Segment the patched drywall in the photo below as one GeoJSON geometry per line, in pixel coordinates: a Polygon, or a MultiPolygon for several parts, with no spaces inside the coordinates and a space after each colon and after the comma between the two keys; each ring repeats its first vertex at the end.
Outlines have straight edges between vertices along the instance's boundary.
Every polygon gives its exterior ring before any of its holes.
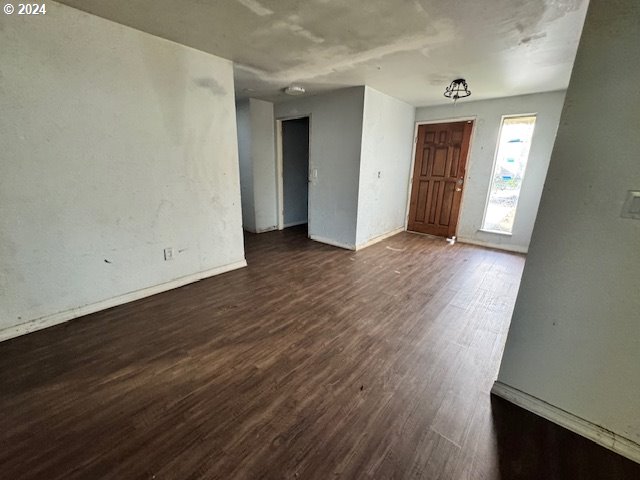
{"type": "Polygon", "coordinates": [[[311,238],[347,248],[355,248],[359,179],[364,97],[365,87],[355,87],[336,91],[328,94],[302,98],[274,105],[277,119],[305,116],[310,116],[310,152],[309,167],[313,177],[309,187],[309,234],[311,238]]]}
{"type": "Polygon", "coordinates": [[[0,329],[67,312],[73,317],[75,309],[117,297],[244,262],[232,68],[230,62],[49,1],[46,16],[0,16],[0,152],[0,297],[0,329]],[[163,250],[171,246],[174,259],[165,262],[163,250]]]}
{"type": "Polygon", "coordinates": [[[488,246],[526,252],[528,248],[545,180],[564,100],[565,91],[554,92],[482,101],[460,101],[454,105],[420,108],[416,109],[416,122],[432,122],[471,118],[475,119],[467,165],[467,171],[457,232],[458,239],[488,246]],[[516,213],[512,234],[504,235],[481,231],[485,207],[491,181],[502,116],[535,113],[537,118],[527,166],[516,213]]]}
{"type": "Polygon", "coordinates": [[[388,96],[369,87],[365,87],[360,173],[359,180],[357,235],[357,246],[362,245],[380,236],[404,227],[406,215],[406,202],[409,182],[414,129],[415,110],[412,106],[388,96]]]}
{"type": "Polygon", "coordinates": [[[640,104],[638,46],[640,27],[640,4],[635,0],[592,0],[566,100],[527,260],[499,374],[500,381],[607,430],[640,444],[640,257],[640,221],[620,216],[628,191],[640,189],[640,119],[637,108],[640,104]]]}
{"type": "Polygon", "coordinates": [[[302,2],[290,0],[231,0],[224,2],[153,0],[62,0],[67,4],[162,37],[182,43],[234,61],[238,96],[276,101],[282,99],[281,88],[292,82],[301,82],[314,94],[342,87],[366,84],[413,105],[428,105],[447,102],[442,95],[445,86],[456,77],[463,76],[469,80],[476,99],[496,98],[536,92],[566,89],[588,0],[530,1],[492,0],[454,4],[445,0],[410,0],[399,2],[383,0],[343,0],[302,2]]]}

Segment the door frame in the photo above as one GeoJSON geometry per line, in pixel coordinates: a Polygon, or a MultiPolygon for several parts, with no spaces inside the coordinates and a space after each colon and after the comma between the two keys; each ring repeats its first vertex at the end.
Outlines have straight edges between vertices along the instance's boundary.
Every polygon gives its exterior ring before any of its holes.
{"type": "MultiPolygon", "coordinates": [[[[308,130],[308,143],[309,147],[308,156],[308,166],[307,179],[309,180],[310,176],[311,160],[311,128],[312,116],[310,112],[305,114],[299,114],[290,116],[276,117],[276,185],[277,198],[278,230],[284,230],[284,197],[283,174],[283,155],[282,132],[282,125],[284,121],[308,118],[309,129],[308,130]]],[[[311,196],[310,194],[311,182],[308,181],[307,222],[307,236],[310,236],[310,229],[311,219],[310,210],[311,196]]]]}
{"type": "MultiPolygon", "coordinates": [[[[408,231],[408,223],[410,212],[410,205],[417,147],[418,130],[421,125],[453,123],[465,122],[472,121],[472,126],[471,135],[469,141],[469,147],[467,155],[467,159],[465,168],[464,185],[466,187],[471,163],[471,154],[476,131],[477,119],[477,115],[472,116],[450,117],[441,119],[420,121],[415,122],[410,172],[407,192],[405,221],[403,230],[408,231]]],[[[459,219],[463,209],[466,189],[463,188],[458,215],[458,220],[456,224],[456,237],[459,224],[459,219]]],[[[419,232],[409,232],[419,234],[419,232]]]]}

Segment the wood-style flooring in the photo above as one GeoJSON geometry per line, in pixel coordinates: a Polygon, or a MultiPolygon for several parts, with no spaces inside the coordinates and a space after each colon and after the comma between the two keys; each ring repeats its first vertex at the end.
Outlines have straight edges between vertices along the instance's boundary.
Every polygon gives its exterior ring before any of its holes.
{"type": "Polygon", "coordinates": [[[640,479],[640,466],[521,409],[488,394],[497,372],[525,257],[403,233],[356,253],[308,241],[303,228],[246,237],[248,267],[2,343],[0,347],[0,478],[5,479],[392,479],[640,479]]]}

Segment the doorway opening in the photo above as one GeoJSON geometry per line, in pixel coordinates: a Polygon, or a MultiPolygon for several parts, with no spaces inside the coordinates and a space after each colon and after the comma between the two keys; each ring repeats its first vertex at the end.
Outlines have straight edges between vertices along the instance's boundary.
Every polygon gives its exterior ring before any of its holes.
{"type": "Polygon", "coordinates": [[[278,120],[278,127],[279,133],[278,137],[279,195],[279,230],[292,227],[305,228],[308,235],[309,209],[309,133],[310,120],[309,115],[297,118],[278,120]]]}
{"type": "Polygon", "coordinates": [[[457,122],[419,125],[418,129],[407,226],[407,230],[420,233],[451,238],[455,238],[463,191],[468,153],[473,125],[473,120],[457,122]]]}

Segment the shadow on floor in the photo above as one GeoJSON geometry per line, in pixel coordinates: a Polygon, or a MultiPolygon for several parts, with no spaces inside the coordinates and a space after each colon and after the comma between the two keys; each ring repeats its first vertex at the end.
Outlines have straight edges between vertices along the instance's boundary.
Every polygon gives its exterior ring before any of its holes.
{"type": "Polygon", "coordinates": [[[534,480],[631,479],[640,479],[640,465],[600,446],[589,440],[561,427],[492,394],[491,399],[492,416],[497,442],[499,468],[502,480],[534,480]]]}

